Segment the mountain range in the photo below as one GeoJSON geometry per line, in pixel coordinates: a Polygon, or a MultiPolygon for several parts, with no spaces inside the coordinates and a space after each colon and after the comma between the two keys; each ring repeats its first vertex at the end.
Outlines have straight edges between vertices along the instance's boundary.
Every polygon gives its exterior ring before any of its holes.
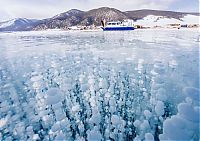
{"type": "Polygon", "coordinates": [[[72,9],[66,12],[53,16],[53,17],[41,20],[31,19],[21,18],[13,19],[8,21],[2,22],[0,22],[0,31],[23,31],[36,30],[53,29],[57,28],[61,29],[65,29],[71,26],[83,25],[84,26],[94,25],[98,26],[101,24],[101,20],[104,19],[107,21],[120,21],[126,19],[132,19],[135,21],[140,20],[149,15],[162,16],[166,17],[167,18],[171,18],[180,20],[185,16],[189,14],[192,15],[199,15],[199,13],[178,12],[171,11],[151,10],[145,9],[141,10],[127,11],[121,11],[117,9],[113,8],[105,7],[101,7],[101,8],[89,10],[90,11],[83,11],[76,9],[72,9]]]}

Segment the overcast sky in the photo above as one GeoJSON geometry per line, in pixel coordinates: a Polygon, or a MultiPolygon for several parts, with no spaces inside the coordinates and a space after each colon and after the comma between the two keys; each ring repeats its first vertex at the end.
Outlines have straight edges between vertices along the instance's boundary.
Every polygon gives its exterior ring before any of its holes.
{"type": "Polygon", "coordinates": [[[8,20],[9,19],[21,17],[22,18],[28,18],[39,19],[48,18],[60,13],[63,12],[67,11],[71,9],[78,9],[86,11],[94,8],[105,7],[111,7],[116,8],[123,11],[130,10],[146,9],[167,10],[179,11],[190,12],[199,12],[199,0],[0,0],[0,21],[8,20]]]}

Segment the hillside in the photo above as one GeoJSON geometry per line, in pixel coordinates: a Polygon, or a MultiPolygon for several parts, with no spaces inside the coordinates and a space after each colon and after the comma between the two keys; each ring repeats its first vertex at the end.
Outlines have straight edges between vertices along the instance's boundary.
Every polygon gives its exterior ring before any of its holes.
{"type": "Polygon", "coordinates": [[[101,8],[95,9],[85,12],[85,13],[81,22],[79,23],[82,25],[92,25],[90,24],[100,25],[101,20],[104,19],[107,21],[112,21],[121,20],[129,18],[126,14],[126,13],[123,12],[113,8],[103,7],[101,8]]]}
{"type": "Polygon", "coordinates": [[[188,14],[195,15],[200,15],[197,13],[193,13],[181,12],[167,11],[155,10],[143,9],[143,10],[127,11],[125,12],[127,16],[131,18],[132,19],[136,20],[141,19],[149,15],[160,16],[164,16],[168,18],[172,18],[177,19],[183,18],[184,16],[188,14]]]}

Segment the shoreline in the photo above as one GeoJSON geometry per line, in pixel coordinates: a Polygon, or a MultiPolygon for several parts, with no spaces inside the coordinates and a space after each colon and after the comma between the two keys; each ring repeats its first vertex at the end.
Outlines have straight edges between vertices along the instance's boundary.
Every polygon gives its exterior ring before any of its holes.
{"type": "MultiPolygon", "coordinates": [[[[42,32],[42,33],[49,32],[126,32],[128,31],[129,33],[130,31],[127,30],[127,31],[103,31],[102,29],[96,29],[80,30],[71,30],[55,29],[48,29],[46,30],[39,30],[23,31],[8,31],[0,32],[0,34],[11,33],[29,33],[33,32],[37,33],[42,32]]],[[[200,31],[200,28],[199,27],[187,28],[172,28],[161,27],[157,28],[136,28],[133,30],[132,31],[132,32],[136,31],[145,30],[177,30],[175,31],[179,30],[181,31],[184,30],[190,30],[194,31],[195,30],[200,31]]]]}

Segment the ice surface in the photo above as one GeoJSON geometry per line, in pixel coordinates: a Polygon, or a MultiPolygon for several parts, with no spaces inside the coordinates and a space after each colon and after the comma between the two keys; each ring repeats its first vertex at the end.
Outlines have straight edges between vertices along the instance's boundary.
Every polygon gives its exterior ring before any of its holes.
{"type": "Polygon", "coordinates": [[[141,30],[118,32],[111,32],[51,31],[0,33],[0,132],[0,140],[78,140],[159,140],[199,140],[199,70],[199,34],[198,30],[192,29],[163,29],[157,30],[148,29],[141,30]]]}

